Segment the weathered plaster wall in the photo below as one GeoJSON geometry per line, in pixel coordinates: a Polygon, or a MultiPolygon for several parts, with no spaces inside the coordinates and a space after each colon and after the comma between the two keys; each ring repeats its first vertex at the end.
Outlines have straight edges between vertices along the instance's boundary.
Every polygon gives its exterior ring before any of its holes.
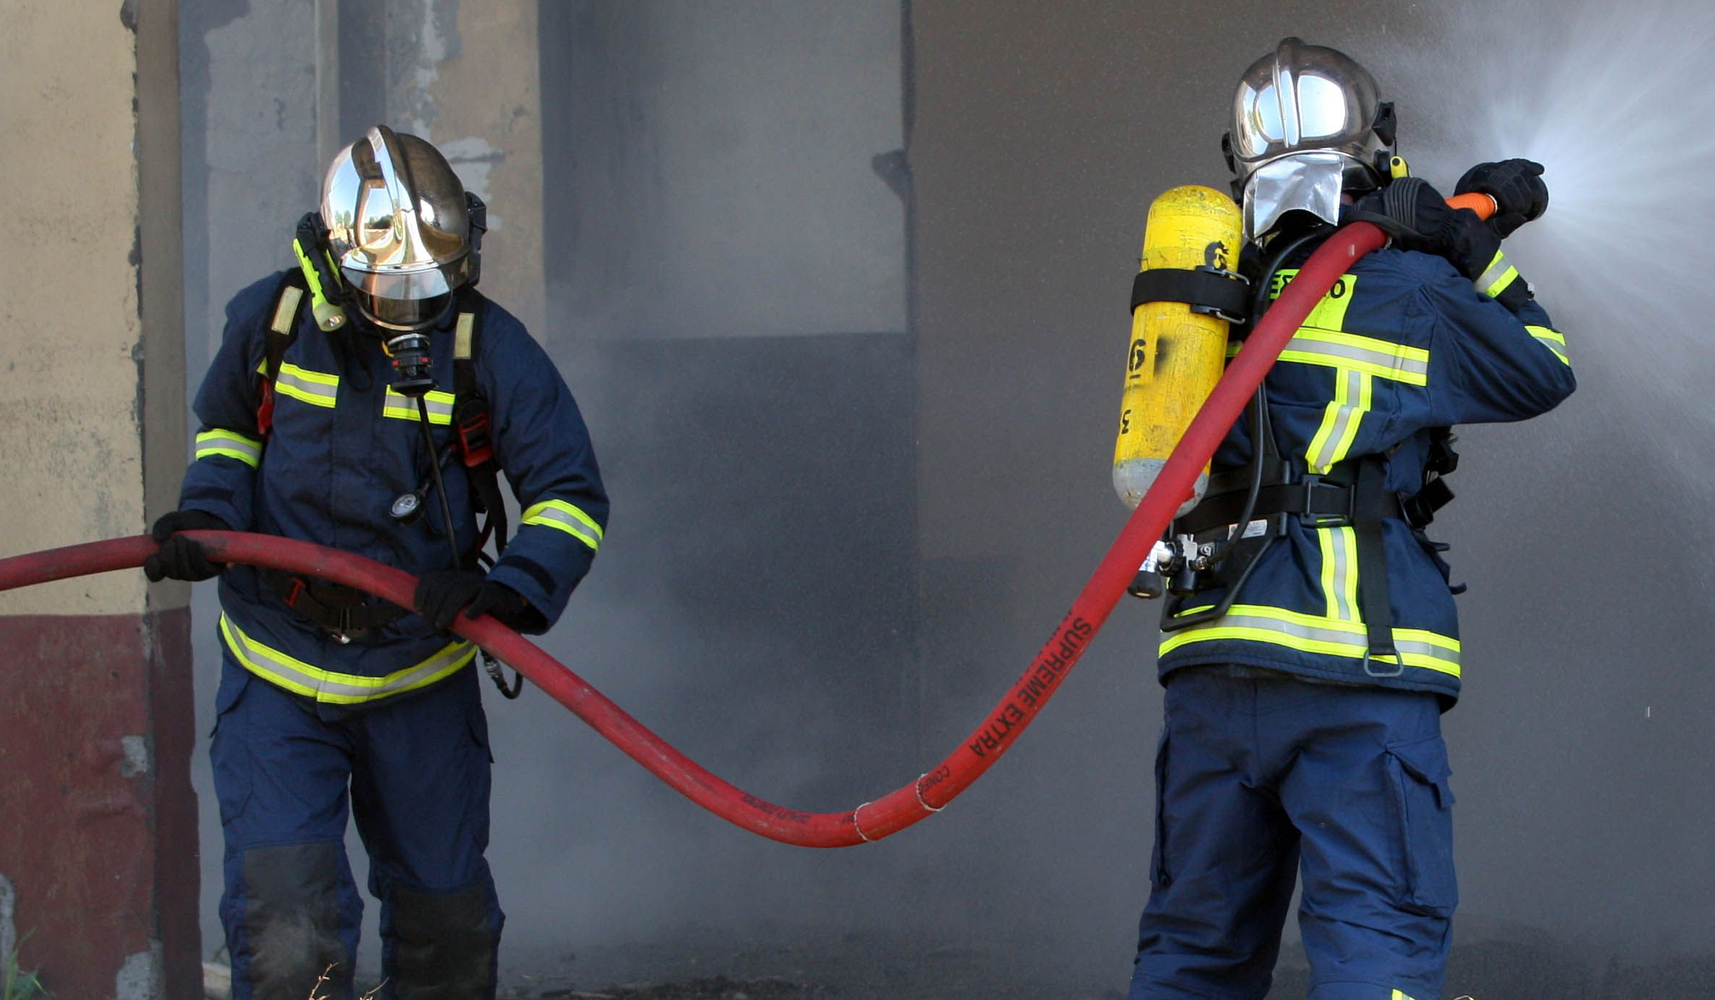
{"type": "MultiPolygon", "coordinates": [[[[174,502],[185,449],[176,4],[170,1],[81,4],[4,0],[0,8],[0,135],[0,175],[8,180],[11,229],[0,250],[6,293],[0,297],[0,452],[8,461],[0,496],[0,555],[140,533],[174,502]]],[[[6,882],[0,937],[36,931],[22,946],[22,959],[60,996],[139,1000],[192,995],[197,981],[195,800],[187,775],[191,739],[185,586],[146,584],[141,572],[125,571],[0,594],[0,646],[8,652],[8,672],[0,682],[0,800],[14,821],[0,827],[0,875],[6,882]]]]}
{"type": "MultiPolygon", "coordinates": [[[[0,133],[12,138],[0,145],[0,171],[9,189],[10,238],[0,242],[0,272],[6,275],[6,292],[0,299],[0,451],[7,459],[5,516],[0,519],[0,552],[7,554],[138,532],[145,520],[138,377],[143,337],[139,287],[139,182],[135,155],[136,37],[120,20],[118,4],[82,5],[6,0],[0,4],[0,94],[0,133]]],[[[140,574],[109,575],[0,594],[0,613],[96,614],[140,610],[144,597],[140,574]]]]}
{"type": "Polygon", "coordinates": [[[425,136],[442,150],[466,187],[490,205],[490,233],[484,249],[482,289],[521,318],[531,330],[541,331],[543,310],[541,123],[538,87],[536,3],[462,3],[457,0],[391,0],[386,9],[387,58],[387,118],[395,128],[425,136]]]}
{"type": "Polygon", "coordinates": [[[316,0],[269,0],[263,3],[186,3],[186,18],[207,25],[199,50],[186,56],[207,83],[193,92],[200,121],[186,121],[193,186],[199,175],[203,184],[187,198],[187,269],[202,306],[192,317],[192,386],[196,385],[221,335],[225,302],[241,288],[265,274],[292,262],[290,243],[297,218],[316,207],[324,162],[318,150],[318,106],[320,91],[316,0]]]}

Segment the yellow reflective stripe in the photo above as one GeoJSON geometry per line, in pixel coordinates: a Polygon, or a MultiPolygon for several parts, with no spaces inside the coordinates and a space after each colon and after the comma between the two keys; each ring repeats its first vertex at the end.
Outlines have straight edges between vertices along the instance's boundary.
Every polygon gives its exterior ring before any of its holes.
{"type": "Polygon", "coordinates": [[[521,526],[536,524],[555,528],[574,536],[594,550],[598,550],[603,537],[603,529],[592,517],[574,505],[562,500],[552,499],[534,504],[524,512],[521,521],[521,526]]]}
{"type": "Polygon", "coordinates": [[[1320,581],[1327,606],[1327,617],[1338,618],[1338,602],[1336,598],[1338,591],[1336,576],[1336,563],[1338,553],[1334,545],[1334,532],[1330,530],[1320,530],[1316,532],[1320,550],[1321,564],[1320,581]]]}
{"type": "Polygon", "coordinates": [[[427,686],[447,677],[471,662],[477,652],[474,644],[462,640],[454,641],[424,661],[382,677],[347,674],[323,670],[256,641],[244,633],[223,613],[220,619],[220,629],[227,648],[247,670],[283,688],[325,703],[354,704],[378,700],[427,686]]]}
{"type": "Polygon", "coordinates": [[[338,376],[304,369],[289,363],[283,363],[274,382],[275,391],[279,394],[291,397],[312,405],[328,408],[334,408],[337,396],[338,376]]]}
{"type": "Polygon", "coordinates": [[[1306,449],[1306,460],[1310,472],[1319,475],[1325,473],[1337,463],[1345,458],[1356,438],[1364,415],[1371,409],[1373,396],[1373,376],[1368,372],[1353,368],[1336,370],[1335,399],[1326,405],[1322,422],[1306,449]]]}
{"type": "Polygon", "coordinates": [[[1389,1000],[1414,1000],[1414,999],[1400,990],[1394,989],[1389,1000]]]}
{"type": "Polygon", "coordinates": [[[1429,358],[1427,350],[1370,337],[1329,330],[1304,327],[1297,332],[1280,356],[1281,360],[1360,370],[1372,375],[1419,386],[1427,386],[1429,358]]]}
{"type": "MultiPolygon", "coordinates": [[[[1344,320],[1357,284],[1357,275],[1345,274],[1340,277],[1306,317],[1304,326],[1338,331],[1344,329],[1344,320]]],[[[1270,299],[1278,298],[1285,286],[1299,274],[1299,269],[1282,269],[1277,272],[1270,290],[1270,299]]]]}
{"type": "Polygon", "coordinates": [[[1561,361],[1569,366],[1570,362],[1564,335],[1547,327],[1527,325],[1526,329],[1535,339],[1553,352],[1561,361]]]}
{"type": "Polygon", "coordinates": [[[1321,581],[1326,602],[1328,618],[1343,621],[1358,621],[1358,570],[1356,552],[1355,531],[1351,526],[1316,530],[1322,558],[1321,581]]]}
{"type": "MultiPolygon", "coordinates": [[[[1362,622],[1338,620],[1264,606],[1234,605],[1229,613],[1216,621],[1165,635],[1159,647],[1160,656],[1191,643],[1224,640],[1240,640],[1272,644],[1300,651],[1361,661],[1368,653],[1366,630],[1362,622]]],[[[1393,628],[1394,644],[1406,666],[1430,670],[1456,677],[1460,675],[1460,641],[1422,629],[1393,628]]],[[[1375,663],[1398,663],[1395,656],[1373,656],[1375,663]]]]}
{"type": "Polygon", "coordinates": [[[304,290],[288,283],[283,290],[275,311],[271,324],[271,329],[278,334],[287,334],[291,332],[293,320],[304,290]]]}
{"type": "MultiPolygon", "coordinates": [[[[414,421],[420,420],[416,399],[396,392],[390,385],[385,390],[383,413],[384,417],[414,421]]],[[[451,425],[455,397],[453,393],[441,391],[429,391],[424,398],[431,425],[451,425]]]]}
{"type": "Polygon", "coordinates": [[[1472,284],[1491,298],[1499,296],[1515,281],[1519,278],[1519,272],[1509,264],[1502,251],[1498,250],[1485,270],[1472,284]]]}
{"type": "Polygon", "coordinates": [[[254,468],[259,467],[263,446],[263,442],[229,430],[221,429],[213,429],[197,433],[195,441],[195,461],[218,455],[236,459],[254,468]]]}

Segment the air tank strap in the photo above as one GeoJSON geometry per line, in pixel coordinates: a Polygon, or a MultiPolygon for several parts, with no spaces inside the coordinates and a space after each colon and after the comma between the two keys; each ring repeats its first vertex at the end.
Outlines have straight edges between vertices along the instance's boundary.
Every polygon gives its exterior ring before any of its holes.
{"type": "Polygon", "coordinates": [[[1384,533],[1384,519],[1376,514],[1375,498],[1387,498],[1397,510],[1398,500],[1385,489],[1386,463],[1380,456],[1368,455],[1357,460],[1357,479],[1354,489],[1356,511],[1352,521],[1356,541],[1359,594],[1368,647],[1363,667],[1368,675],[1378,677],[1399,676],[1404,666],[1393,643],[1390,593],[1384,533]],[[1393,656],[1394,664],[1377,664],[1377,656],[1393,656]]]}
{"type": "Polygon", "coordinates": [[[1194,311],[1216,315],[1230,323],[1242,323],[1248,320],[1251,294],[1248,281],[1236,273],[1207,267],[1199,267],[1194,269],[1156,268],[1140,271],[1134,278],[1131,300],[1131,310],[1149,302],[1182,302],[1190,304],[1194,311]]]}

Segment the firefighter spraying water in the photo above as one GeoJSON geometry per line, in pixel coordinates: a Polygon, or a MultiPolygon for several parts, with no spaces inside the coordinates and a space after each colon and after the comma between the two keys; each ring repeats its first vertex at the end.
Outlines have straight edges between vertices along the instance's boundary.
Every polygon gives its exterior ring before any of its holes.
{"type": "MultiPolygon", "coordinates": [[[[1426,532],[1437,511],[1452,499],[1453,424],[1523,420],[1551,410],[1575,388],[1565,344],[1500,242],[1548,208],[1542,165],[1519,159],[1476,165],[1455,189],[1492,215],[1450,206],[1396,155],[1398,121],[1369,72],[1343,53],[1288,37],[1241,76],[1225,147],[1247,239],[1234,276],[1149,270],[1148,248],[1175,236],[1146,235],[1146,268],[1134,293],[1135,327],[1154,345],[1188,341],[1187,315],[1201,310],[1239,321],[1267,318],[1343,221],[1378,225],[1393,245],[1352,264],[1301,323],[1213,458],[1207,492],[1180,513],[1145,563],[1132,592],[1165,601],[1158,661],[1167,712],[1155,766],[1157,828],[1130,1000],[1206,997],[1260,998],[1268,992],[1288,904],[1303,877],[1299,922],[1312,971],[1311,1000],[1441,996],[1454,906],[1450,773],[1439,717],[1458,698],[1463,661],[1447,567],[1426,532]],[[1247,314],[1236,312],[1231,287],[1251,282],[1247,314]]],[[[1182,381],[1161,395],[1202,391],[1195,368],[1155,366],[1182,381]]],[[[1199,331],[1203,355],[1223,354],[1222,330],[1199,331]]],[[[1139,355],[1134,332],[1125,406],[1129,416],[1139,355]]],[[[1128,418],[1122,417],[1116,469],[1127,448],[1128,418]]],[[[1150,227],[1169,224],[1152,208],[1150,227]]]]}

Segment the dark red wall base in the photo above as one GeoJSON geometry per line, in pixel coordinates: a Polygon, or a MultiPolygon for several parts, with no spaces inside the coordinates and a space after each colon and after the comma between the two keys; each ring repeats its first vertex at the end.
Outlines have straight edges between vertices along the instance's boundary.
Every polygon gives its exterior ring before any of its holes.
{"type": "Polygon", "coordinates": [[[39,970],[45,986],[63,998],[201,997],[196,798],[188,777],[194,734],[188,608],[152,615],[0,617],[0,868],[17,892],[15,920],[24,968],[39,970]]]}

